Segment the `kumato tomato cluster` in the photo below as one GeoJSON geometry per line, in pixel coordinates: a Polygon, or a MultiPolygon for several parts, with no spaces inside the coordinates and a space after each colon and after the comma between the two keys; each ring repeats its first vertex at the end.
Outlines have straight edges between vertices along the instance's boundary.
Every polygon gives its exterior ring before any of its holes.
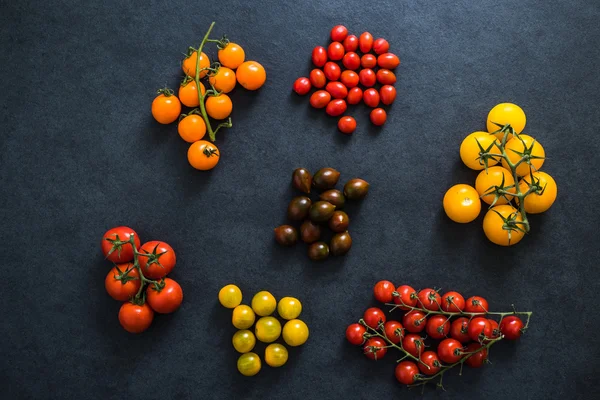
{"type": "Polygon", "coordinates": [[[361,346],[366,357],[373,360],[378,360],[384,357],[390,349],[397,349],[402,355],[395,368],[395,376],[400,383],[413,386],[435,383],[441,387],[443,375],[454,366],[465,364],[474,368],[481,367],[488,358],[488,349],[494,344],[504,339],[516,340],[526,331],[532,312],[490,312],[486,298],[475,296],[467,298],[454,290],[442,294],[431,288],[416,290],[407,285],[395,286],[391,281],[381,280],[374,287],[374,296],[377,301],[391,307],[390,313],[398,310],[402,313],[393,320],[382,310],[376,307],[368,308],[360,320],[348,326],[346,330],[346,338],[352,345],[361,346]],[[526,316],[525,324],[519,315],[526,316]],[[494,315],[498,320],[489,318],[494,315]]]}
{"type": "Polygon", "coordinates": [[[481,212],[481,200],[489,206],[483,221],[483,230],[489,240],[497,245],[508,246],[518,243],[530,229],[527,213],[537,214],[547,211],[557,198],[557,184],[549,174],[540,170],[545,160],[545,152],[543,147],[537,140],[523,132],[526,122],[526,115],[519,106],[509,103],[501,103],[492,108],[487,117],[487,132],[477,131],[470,134],[464,139],[460,147],[460,156],[464,164],[471,169],[479,171],[474,187],[464,184],[457,184],[448,190],[443,199],[443,207],[449,218],[458,223],[467,223],[473,221],[481,212]]]}
{"type": "Polygon", "coordinates": [[[153,241],[147,242],[140,246],[140,238],[133,229],[123,226],[109,229],[102,237],[101,246],[105,258],[115,264],[105,278],[105,287],[109,295],[116,300],[124,302],[119,311],[119,321],[123,328],[130,333],[140,333],[144,331],[151,325],[155,313],[167,314],[176,311],[181,305],[183,298],[183,292],[181,286],[174,280],[166,276],[175,268],[176,256],[171,246],[161,241],[153,241]]]}
{"type": "Polygon", "coordinates": [[[300,223],[299,234],[297,228],[291,225],[282,225],[274,229],[275,241],[284,246],[291,246],[297,243],[299,237],[304,242],[308,244],[308,255],[311,260],[318,261],[327,259],[329,255],[338,256],[345,255],[350,249],[352,245],[352,239],[348,231],[350,219],[347,213],[342,210],[347,200],[361,200],[367,195],[370,184],[362,179],[355,178],[350,180],[344,185],[343,192],[335,188],[341,173],[332,168],[323,168],[316,172],[314,176],[305,168],[297,168],[292,175],[292,183],[293,187],[306,195],[295,197],[290,201],[287,211],[288,219],[300,223]],[[327,225],[333,233],[329,245],[321,239],[323,230],[327,225]],[[321,191],[318,199],[309,197],[312,188],[321,191]]]}
{"type": "Polygon", "coordinates": [[[221,128],[232,128],[231,116],[233,105],[228,93],[232,92],[238,83],[245,89],[253,91],[262,87],[266,80],[266,73],[264,67],[256,61],[245,61],[245,50],[239,45],[230,41],[224,36],[219,39],[210,39],[209,37],[214,25],[213,21],[198,48],[189,47],[182,65],[184,75],[177,97],[171,89],[166,88],[158,90],[158,95],[152,103],[152,114],[159,123],[170,124],[179,119],[178,132],[181,138],[190,144],[187,155],[190,165],[197,170],[209,170],[214,168],[219,161],[221,154],[215,144],[216,134],[221,128]],[[203,50],[205,43],[216,43],[218,50],[218,61],[212,60],[203,50]],[[181,115],[181,104],[193,109],[181,115]],[[218,121],[218,125],[213,130],[211,119],[218,121]],[[210,141],[202,140],[208,130],[210,141]]]}
{"type": "Polygon", "coordinates": [[[361,102],[371,108],[370,119],[374,125],[381,126],[386,122],[387,114],[383,106],[390,106],[396,98],[396,76],[393,71],[400,63],[399,57],[389,51],[390,46],[387,40],[380,38],[374,39],[369,32],[362,33],[359,37],[350,34],[345,26],[337,25],[331,31],[331,42],[327,49],[321,46],[315,47],[312,52],[312,61],[316,68],[311,71],[308,77],[300,77],[294,82],[293,89],[298,95],[307,95],[312,88],[316,89],[310,97],[310,105],[315,108],[324,108],[327,114],[335,117],[342,116],[338,122],[338,128],[342,133],[350,135],[355,131],[357,124],[353,116],[345,115],[348,105],[355,105],[361,102]]]}
{"type": "Polygon", "coordinates": [[[302,310],[302,303],[295,297],[283,297],[277,302],[274,296],[268,291],[260,291],[253,296],[250,305],[242,304],[242,293],[239,287],[233,284],[223,286],[218,295],[219,301],[224,307],[232,309],[232,325],[238,329],[232,337],[233,348],[241,354],[237,362],[238,371],[245,376],[254,376],[260,371],[262,366],[261,359],[257,353],[253,351],[258,341],[268,344],[264,352],[264,361],[271,367],[281,367],[287,362],[289,354],[287,349],[282,343],[275,343],[281,336],[286,344],[291,347],[301,346],[307,341],[309,334],[308,326],[298,318],[302,310]],[[273,316],[275,310],[281,319],[285,320],[283,327],[279,319],[273,316]],[[250,330],[254,325],[254,331],[250,330]]]}

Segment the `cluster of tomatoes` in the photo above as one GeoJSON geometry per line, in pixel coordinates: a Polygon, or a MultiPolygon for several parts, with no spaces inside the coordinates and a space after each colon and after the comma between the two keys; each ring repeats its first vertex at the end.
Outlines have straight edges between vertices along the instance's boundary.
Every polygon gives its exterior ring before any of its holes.
{"type": "Polygon", "coordinates": [[[238,371],[245,376],[254,376],[260,371],[262,366],[260,357],[254,350],[257,340],[264,343],[269,343],[264,352],[264,359],[268,366],[276,368],[283,366],[288,360],[288,349],[282,344],[274,342],[281,336],[286,344],[291,347],[298,347],[307,341],[309,334],[308,326],[298,318],[302,310],[302,305],[299,300],[293,297],[283,297],[277,302],[274,296],[268,291],[260,291],[253,296],[250,306],[242,304],[242,292],[238,286],[230,284],[223,287],[218,294],[219,302],[226,308],[233,309],[232,316],[232,325],[239,330],[232,337],[233,348],[241,354],[237,362],[238,371]],[[280,321],[272,315],[276,310],[280,318],[287,321],[282,328],[280,321]],[[254,333],[250,330],[255,324],[254,333]],[[257,321],[256,316],[260,317],[257,321]]]}
{"type": "MultiPolygon", "coordinates": [[[[346,337],[352,345],[362,345],[365,356],[375,360],[382,359],[390,348],[396,348],[406,355],[396,366],[395,375],[399,382],[409,385],[427,381],[441,375],[448,369],[463,363],[474,368],[481,367],[487,359],[488,349],[493,343],[503,339],[517,340],[525,330],[526,326],[516,312],[496,313],[489,312],[488,303],[483,297],[473,296],[466,299],[458,292],[451,291],[441,295],[436,290],[428,288],[418,291],[407,285],[396,287],[391,281],[378,281],[374,288],[375,300],[405,311],[401,321],[389,320],[386,315],[380,308],[374,307],[367,309],[359,322],[347,326],[346,337]],[[500,321],[488,318],[488,314],[500,316],[500,321]],[[427,349],[434,345],[434,340],[438,344],[435,351],[427,349]]],[[[523,312],[527,317],[527,324],[531,313],[523,312]]]]}
{"type": "Polygon", "coordinates": [[[256,61],[245,61],[245,51],[241,46],[228,40],[224,37],[218,40],[207,39],[214,22],[199,49],[190,48],[186,57],[182,63],[182,69],[185,74],[179,88],[178,97],[168,88],[160,89],[152,104],[152,114],[159,123],[169,124],[179,119],[178,132],[181,138],[190,144],[187,156],[191,166],[199,170],[209,170],[215,167],[220,158],[220,152],[214,143],[217,131],[222,128],[232,127],[230,116],[233,106],[231,99],[228,95],[239,84],[247,90],[257,90],[266,82],[266,73],[264,67],[256,61]],[[218,62],[212,62],[207,54],[201,51],[206,41],[218,43],[218,62]],[[193,109],[186,114],[181,114],[181,103],[193,109]],[[210,123],[209,117],[220,122],[214,131],[210,123]],[[210,141],[202,140],[208,130],[210,141]]]}
{"type": "Polygon", "coordinates": [[[337,256],[345,255],[350,249],[352,245],[352,239],[348,231],[350,221],[347,213],[341,210],[344,206],[347,200],[359,200],[367,196],[370,184],[364,180],[357,178],[351,179],[344,185],[343,192],[335,188],[340,176],[340,172],[332,168],[322,168],[313,175],[305,168],[296,168],[292,175],[292,184],[294,188],[308,195],[313,188],[321,191],[318,200],[313,201],[309,196],[298,196],[293,198],[288,205],[287,215],[290,220],[301,222],[299,235],[297,228],[291,225],[281,225],[274,229],[275,241],[284,246],[291,246],[297,243],[299,237],[304,242],[308,244],[308,257],[316,262],[327,259],[330,254],[337,256]],[[322,238],[323,231],[322,227],[327,225],[333,233],[328,245],[322,238]]]}
{"type": "MultiPolygon", "coordinates": [[[[381,126],[386,122],[387,116],[386,111],[378,105],[391,105],[396,97],[396,90],[393,85],[396,81],[396,77],[393,71],[400,63],[399,57],[388,51],[390,46],[387,40],[380,38],[374,40],[373,36],[367,31],[358,36],[348,34],[348,30],[345,26],[337,25],[331,31],[331,42],[326,50],[323,46],[316,46],[312,52],[312,62],[317,67],[310,72],[309,77],[301,77],[296,80],[293,86],[293,90],[300,95],[307,95],[313,87],[318,89],[310,96],[310,104],[315,108],[324,108],[328,115],[336,117],[342,115],[346,112],[348,104],[353,105],[358,104],[362,101],[369,107],[374,108],[370,113],[370,120],[374,125],[381,126]],[[377,83],[381,85],[378,90],[374,87],[377,83]]],[[[351,116],[342,116],[338,122],[338,127],[341,132],[349,135],[353,133],[357,124],[355,119],[351,116]]]]}
{"type": "Polygon", "coordinates": [[[123,226],[109,229],[102,237],[101,246],[105,258],[114,263],[114,267],[110,270],[105,279],[105,287],[109,295],[116,300],[124,302],[119,310],[119,321],[123,328],[130,333],[140,333],[144,331],[151,325],[155,312],[163,314],[171,313],[177,310],[181,304],[183,299],[182,289],[176,281],[166,276],[173,270],[176,262],[176,256],[171,246],[161,241],[151,241],[144,243],[140,248],[140,238],[133,229],[123,226]]]}
{"type": "Polygon", "coordinates": [[[544,147],[535,138],[522,133],[526,122],[526,115],[519,106],[509,103],[502,103],[495,106],[489,113],[487,120],[487,132],[479,131],[471,133],[463,141],[460,147],[460,157],[465,165],[474,170],[481,170],[475,181],[475,187],[464,184],[455,185],[446,192],[443,201],[443,207],[449,218],[458,223],[468,223],[477,218],[481,210],[481,200],[490,206],[483,220],[483,230],[488,239],[498,245],[507,246],[517,244],[529,230],[529,223],[526,213],[536,214],[547,211],[553,204],[557,196],[557,184],[548,173],[540,171],[545,159],[544,147]]]}

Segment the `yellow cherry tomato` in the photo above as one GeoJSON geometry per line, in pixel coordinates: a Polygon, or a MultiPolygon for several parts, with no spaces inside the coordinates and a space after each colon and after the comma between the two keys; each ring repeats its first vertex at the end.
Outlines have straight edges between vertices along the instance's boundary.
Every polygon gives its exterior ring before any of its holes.
{"type": "Polygon", "coordinates": [[[519,181],[520,192],[524,193],[528,191],[532,182],[541,187],[541,189],[531,193],[525,197],[524,202],[525,212],[535,214],[545,212],[552,206],[557,196],[557,185],[554,179],[548,174],[542,171],[533,172],[533,179],[530,174],[519,181]]]}
{"type": "Polygon", "coordinates": [[[239,330],[232,336],[232,343],[236,351],[240,353],[247,353],[251,351],[254,347],[256,343],[256,339],[254,334],[248,330],[239,330]]]}
{"type": "MultiPolygon", "coordinates": [[[[545,152],[543,146],[532,137],[528,135],[523,134],[508,141],[505,146],[505,151],[510,161],[515,165],[522,157],[519,153],[527,153],[531,156],[536,157],[543,157],[541,158],[531,158],[529,161],[531,165],[531,170],[535,172],[541,168],[544,162],[545,152]]],[[[526,161],[522,161],[517,167],[516,171],[518,176],[524,176],[529,174],[530,170],[530,166],[526,161]]],[[[508,164],[504,158],[501,163],[505,168],[510,169],[508,164]]]]}
{"type": "MultiPolygon", "coordinates": [[[[199,99],[197,86],[195,81],[191,80],[186,83],[180,86],[178,96],[181,101],[181,103],[188,107],[197,107],[199,104],[199,99]]],[[[201,81],[200,84],[200,88],[202,96],[207,91],[201,81]]]]}
{"type": "Polygon", "coordinates": [[[237,82],[235,72],[229,68],[223,66],[218,69],[217,73],[209,76],[209,81],[219,92],[228,93],[234,89],[237,82]]]}
{"type": "Polygon", "coordinates": [[[209,116],[212,118],[219,120],[227,118],[231,114],[232,110],[232,102],[228,95],[224,94],[213,96],[208,96],[206,100],[206,110],[209,116]]]}
{"type": "Polygon", "coordinates": [[[181,120],[178,125],[178,132],[181,138],[187,142],[192,143],[200,140],[205,135],[206,131],[206,126],[204,121],[202,117],[196,114],[190,114],[181,120]]]}
{"type": "Polygon", "coordinates": [[[238,359],[237,364],[238,371],[245,376],[252,376],[257,375],[261,368],[261,362],[259,357],[256,353],[250,352],[241,355],[238,359]]]}
{"type": "MultiPolygon", "coordinates": [[[[184,59],[182,63],[182,69],[185,74],[195,79],[197,60],[197,51],[194,51],[191,55],[184,59]]],[[[206,68],[210,67],[210,60],[208,56],[204,52],[203,51],[200,56],[200,69],[206,68]]],[[[207,74],[208,70],[204,70],[199,72],[199,78],[203,78],[207,74]]]]}
{"type": "Polygon", "coordinates": [[[305,343],[309,336],[309,330],[306,324],[302,320],[298,319],[294,319],[287,322],[284,326],[282,335],[285,342],[290,346],[294,347],[299,346],[305,343]]]}
{"type": "MultiPolygon", "coordinates": [[[[481,170],[485,168],[485,163],[480,159],[481,147],[485,151],[489,149],[488,153],[496,154],[500,154],[500,150],[497,146],[498,142],[496,140],[495,136],[489,134],[489,133],[481,131],[477,131],[468,135],[461,144],[460,149],[460,155],[461,159],[466,166],[474,170],[481,170]]],[[[488,158],[488,167],[497,164],[499,157],[494,158],[488,158]]]]}
{"type": "MultiPolygon", "coordinates": [[[[506,204],[508,205],[497,205],[490,209],[486,214],[483,221],[483,229],[486,236],[493,243],[503,246],[508,246],[516,244],[523,238],[524,234],[523,232],[516,230],[510,230],[504,229],[504,222],[500,215],[505,218],[511,218],[516,215],[515,220],[521,222],[522,220],[521,216],[513,206],[506,204]]],[[[517,225],[522,229],[522,225],[517,225]]]]}
{"type": "Polygon", "coordinates": [[[282,344],[274,343],[267,346],[265,350],[265,361],[269,366],[274,367],[281,367],[287,362],[288,358],[288,350],[282,344]]]}
{"type": "MultiPolygon", "coordinates": [[[[526,116],[523,110],[518,105],[510,103],[502,103],[493,107],[490,111],[487,118],[487,129],[489,133],[491,133],[502,129],[493,123],[494,122],[501,125],[510,124],[516,133],[518,134],[522,132],[526,124],[526,116]]],[[[502,140],[503,133],[497,133],[496,135],[499,140],[502,140]]],[[[509,135],[510,138],[513,135],[509,135]]]]}
{"type": "Polygon", "coordinates": [[[236,79],[245,89],[250,90],[257,90],[265,83],[266,79],[266,72],[263,66],[259,63],[255,61],[246,61],[237,68],[236,75],[236,79]]]}
{"type": "Polygon", "coordinates": [[[477,218],[481,210],[481,202],[479,198],[479,195],[473,187],[465,184],[458,184],[451,187],[445,194],[443,201],[443,208],[449,218],[455,222],[460,223],[467,223],[472,221],[477,218]]]}
{"type": "Polygon", "coordinates": [[[262,316],[267,316],[272,314],[275,310],[277,304],[274,296],[270,292],[266,291],[260,291],[254,296],[251,302],[252,308],[257,315],[262,316]]]}
{"type": "Polygon", "coordinates": [[[254,324],[255,320],[255,314],[251,307],[244,305],[239,305],[235,307],[232,313],[232,322],[233,326],[239,329],[248,329],[254,324]]]}
{"type": "Polygon", "coordinates": [[[219,161],[220,157],[220,153],[217,147],[212,143],[204,140],[200,140],[191,144],[188,150],[188,160],[191,166],[199,170],[209,170],[215,167],[219,161]]]}
{"type": "MultiPolygon", "coordinates": [[[[485,194],[492,192],[496,187],[500,187],[503,182],[504,191],[505,190],[512,193],[516,193],[515,182],[512,173],[508,170],[499,166],[494,166],[480,172],[476,179],[475,188],[482,200],[488,204],[492,204],[495,198],[495,193],[485,194]],[[507,187],[514,186],[511,188],[507,187]]],[[[510,195],[506,195],[506,197],[499,197],[496,202],[497,205],[506,204],[514,197],[510,195]]]]}
{"type": "Polygon", "coordinates": [[[169,124],[177,120],[181,112],[181,104],[178,98],[173,95],[173,91],[169,89],[164,89],[164,91],[155,98],[152,103],[151,110],[152,114],[156,121],[162,124],[169,124]]]}
{"type": "Polygon", "coordinates": [[[293,297],[283,297],[279,302],[277,308],[278,313],[280,317],[284,319],[289,320],[297,318],[300,314],[302,310],[302,306],[301,302],[297,299],[293,297]]]}
{"type": "Polygon", "coordinates": [[[235,308],[241,303],[242,299],[242,294],[241,290],[235,284],[230,284],[225,286],[220,290],[218,295],[219,301],[224,307],[229,308],[235,308]]]}
{"type": "Polygon", "coordinates": [[[226,47],[218,51],[218,58],[220,63],[224,66],[233,69],[237,68],[244,62],[245,58],[245,53],[242,47],[235,43],[229,42],[226,47]]]}
{"type": "Polygon", "coordinates": [[[282,329],[279,320],[273,317],[261,317],[256,323],[255,330],[256,338],[260,341],[265,343],[269,343],[273,342],[278,339],[281,334],[282,329]]]}

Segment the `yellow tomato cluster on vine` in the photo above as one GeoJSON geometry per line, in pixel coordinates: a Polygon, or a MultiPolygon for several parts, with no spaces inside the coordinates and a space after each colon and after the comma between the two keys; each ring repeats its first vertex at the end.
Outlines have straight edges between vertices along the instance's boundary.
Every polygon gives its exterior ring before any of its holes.
{"type": "Polygon", "coordinates": [[[541,143],[529,135],[522,133],[526,124],[526,116],[521,107],[511,103],[501,103],[492,108],[487,117],[487,132],[477,131],[470,134],[462,141],[459,152],[462,161],[468,168],[479,171],[474,187],[466,184],[453,185],[445,194],[443,200],[443,207],[448,217],[457,223],[470,223],[480,215],[482,201],[489,206],[483,220],[483,230],[487,238],[493,243],[504,246],[514,245],[520,241],[529,230],[528,212],[532,214],[545,212],[551,207],[557,196],[557,184],[548,173],[540,171],[545,162],[545,150],[541,143]]]}

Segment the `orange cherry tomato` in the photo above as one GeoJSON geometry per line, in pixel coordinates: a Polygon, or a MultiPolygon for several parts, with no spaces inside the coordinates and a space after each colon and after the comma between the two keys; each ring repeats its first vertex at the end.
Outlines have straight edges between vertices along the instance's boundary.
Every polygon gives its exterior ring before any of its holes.
{"type": "Polygon", "coordinates": [[[169,89],[161,89],[161,93],[152,101],[152,114],[156,121],[162,124],[169,124],[175,121],[179,117],[181,110],[181,104],[178,98],[173,95],[173,91],[169,89]]]}
{"type": "Polygon", "coordinates": [[[154,313],[150,306],[146,303],[142,305],[138,305],[127,302],[121,306],[119,313],[119,319],[120,323],[125,330],[131,333],[140,333],[146,330],[152,322],[154,313]]]}
{"type": "Polygon", "coordinates": [[[395,68],[400,64],[400,60],[399,59],[395,54],[391,53],[386,53],[379,55],[377,59],[377,64],[382,68],[391,70],[395,68]]]}
{"type": "Polygon", "coordinates": [[[449,218],[455,222],[460,223],[467,223],[472,221],[477,218],[481,210],[481,202],[478,194],[475,188],[465,184],[458,184],[451,187],[444,196],[443,201],[443,208],[449,218]]]}
{"type": "MultiPolygon", "coordinates": [[[[197,55],[197,51],[194,51],[191,55],[184,59],[182,63],[182,69],[185,74],[193,78],[195,77],[196,71],[197,55]]],[[[206,68],[210,67],[210,60],[208,56],[203,52],[202,52],[200,56],[200,69],[206,68]]],[[[205,70],[199,72],[199,78],[203,78],[209,71],[205,70]]]]}
{"type": "Polygon", "coordinates": [[[124,264],[119,264],[111,269],[111,270],[107,275],[105,279],[105,287],[109,295],[114,299],[120,301],[127,301],[137,293],[141,285],[137,268],[132,269],[133,265],[132,263],[126,263],[124,264]],[[129,268],[130,270],[124,279],[115,279],[123,273],[127,271],[129,268]]]}
{"type": "Polygon", "coordinates": [[[224,93],[228,93],[232,91],[235,87],[236,83],[236,78],[235,73],[232,69],[225,67],[219,67],[217,73],[209,77],[209,82],[219,91],[224,93]]]}
{"type": "Polygon", "coordinates": [[[150,306],[155,312],[164,314],[173,312],[177,310],[181,304],[183,299],[183,292],[180,285],[174,280],[169,278],[164,278],[164,286],[159,290],[157,290],[154,284],[150,284],[146,290],[147,301],[150,306]]]}
{"type": "Polygon", "coordinates": [[[218,51],[218,58],[220,63],[224,66],[231,69],[236,69],[244,62],[245,58],[245,53],[242,47],[235,43],[229,42],[225,48],[218,51]]]}
{"type": "Polygon", "coordinates": [[[265,83],[266,79],[266,73],[264,67],[259,63],[255,61],[246,61],[239,66],[236,72],[236,76],[237,80],[245,89],[250,90],[257,90],[265,83]]]}
{"type": "MultiPolygon", "coordinates": [[[[475,187],[481,198],[484,202],[491,205],[494,201],[495,195],[493,192],[496,187],[501,187],[502,181],[505,188],[512,186],[514,187],[505,190],[512,193],[516,192],[514,177],[510,171],[500,166],[491,166],[487,170],[482,170],[476,178],[475,187]]],[[[505,197],[499,197],[496,202],[497,205],[506,204],[514,197],[510,195],[505,195],[505,197]]]]}
{"type": "Polygon", "coordinates": [[[189,143],[193,143],[203,138],[206,132],[206,125],[203,119],[200,115],[195,114],[191,114],[183,118],[179,123],[178,128],[178,132],[182,139],[189,143]]]}
{"type": "Polygon", "coordinates": [[[214,96],[208,96],[206,103],[206,110],[209,116],[214,119],[221,120],[227,118],[231,114],[232,110],[232,102],[230,98],[225,94],[221,94],[214,96]]]}
{"type": "Polygon", "coordinates": [[[188,150],[188,160],[191,166],[199,170],[209,170],[215,167],[219,161],[220,153],[217,147],[212,143],[204,140],[200,140],[192,144],[188,150]]]}
{"type": "MultiPolygon", "coordinates": [[[[178,96],[182,104],[188,107],[196,107],[199,105],[199,101],[198,90],[195,81],[192,80],[185,83],[180,86],[178,96]]],[[[200,81],[200,86],[201,94],[204,95],[206,91],[204,86],[200,81]]]]}
{"type": "MultiPolygon", "coordinates": [[[[487,211],[483,221],[483,229],[486,236],[490,241],[498,245],[504,246],[508,246],[516,244],[524,237],[524,233],[518,230],[511,230],[505,229],[503,218],[512,218],[516,217],[515,222],[522,222],[522,217],[514,207],[509,204],[497,205],[487,211]]],[[[522,225],[517,225],[522,229],[522,225]]]]}

